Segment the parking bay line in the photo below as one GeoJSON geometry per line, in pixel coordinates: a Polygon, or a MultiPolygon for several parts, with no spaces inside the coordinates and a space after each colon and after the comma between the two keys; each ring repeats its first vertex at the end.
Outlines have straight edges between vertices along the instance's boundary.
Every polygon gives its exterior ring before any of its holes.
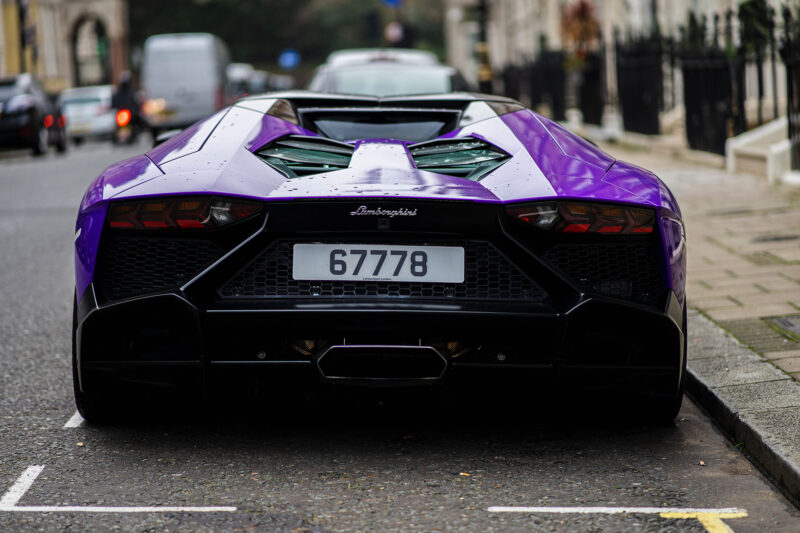
{"type": "Polygon", "coordinates": [[[0,500],[0,509],[16,506],[16,504],[33,484],[38,476],[44,468],[43,466],[29,466],[15,482],[0,500]]]}
{"type": "Polygon", "coordinates": [[[20,506],[16,505],[33,484],[45,466],[35,465],[27,468],[0,500],[0,512],[42,512],[115,513],[194,513],[231,512],[237,511],[237,507],[229,506],[96,506],[20,506]]]}
{"type": "Polygon", "coordinates": [[[77,410],[68,421],[64,424],[63,428],[76,428],[82,425],[82,423],[85,421],[77,410]]]}
{"type": "Polygon", "coordinates": [[[499,513],[555,514],[657,514],[664,519],[696,519],[702,524],[708,533],[733,533],[733,530],[721,520],[748,517],[746,510],[738,508],[721,508],[717,509],[691,508],[626,507],[539,507],[507,506],[492,506],[487,509],[488,512],[499,513]]]}

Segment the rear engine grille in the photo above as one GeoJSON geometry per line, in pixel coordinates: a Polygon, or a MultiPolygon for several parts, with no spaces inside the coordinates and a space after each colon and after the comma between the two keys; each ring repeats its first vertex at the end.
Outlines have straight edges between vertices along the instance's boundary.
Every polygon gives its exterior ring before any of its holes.
{"type": "Polygon", "coordinates": [[[291,135],[269,143],[256,152],[259,157],[288,178],[292,178],[340,170],[348,167],[354,150],[353,146],[325,138],[309,136],[291,135]]]}
{"type": "Polygon", "coordinates": [[[314,297],[405,297],[443,299],[510,300],[540,301],[546,296],[541,289],[498,251],[494,246],[486,242],[448,243],[465,246],[465,283],[459,284],[389,282],[299,281],[292,279],[293,241],[277,241],[271,245],[259,256],[219,290],[220,295],[225,298],[314,297]]]}
{"type": "Polygon", "coordinates": [[[484,176],[504,163],[511,157],[496,147],[484,141],[471,137],[465,138],[445,139],[423,142],[409,146],[409,151],[417,168],[428,171],[478,181],[484,176]]]}
{"type": "Polygon", "coordinates": [[[110,236],[104,243],[98,268],[97,283],[100,294],[108,301],[177,287],[186,282],[222,256],[224,251],[212,241],[201,239],[189,239],[110,236]]]}
{"type": "Polygon", "coordinates": [[[659,266],[652,244],[582,244],[559,244],[545,252],[543,258],[577,285],[582,291],[647,303],[655,303],[663,289],[659,266]]]}

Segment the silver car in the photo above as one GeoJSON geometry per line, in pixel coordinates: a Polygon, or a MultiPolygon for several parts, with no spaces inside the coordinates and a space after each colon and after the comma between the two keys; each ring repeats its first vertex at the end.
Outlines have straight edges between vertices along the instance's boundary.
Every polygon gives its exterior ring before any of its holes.
{"type": "Polygon", "coordinates": [[[66,125],[68,138],[77,144],[88,138],[108,138],[112,135],[115,125],[114,111],[111,106],[113,89],[111,85],[79,87],[65,90],[60,94],[58,102],[63,114],[66,118],[66,125]]]}
{"type": "Polygon", "coordinates": [[[311,91],[383,97],[405,95],[441,93],[470,90],[469,86],[455,68],[438,63],[435,56],[429,52],[417,50],[369,49],[355,49],[335,52],[328,56],[326,63],[318,68],[308,86],[311,91]]]}

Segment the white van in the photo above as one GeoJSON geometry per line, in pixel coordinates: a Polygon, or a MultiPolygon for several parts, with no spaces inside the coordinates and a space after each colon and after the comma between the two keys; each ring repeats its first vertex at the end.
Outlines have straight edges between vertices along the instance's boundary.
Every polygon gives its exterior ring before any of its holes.
{"type": "Polygon", "coordinates": [[[225,74],[230,60],[227,48],[219,38],[209,33],[177,33],[150,36],[145,42],[142,65],[141,86],[145,93],[145,100],[142,107],[145,118],[155,137],[159,131],[185,127],[215,112],[228,104],[231,97],[225,74]]]}

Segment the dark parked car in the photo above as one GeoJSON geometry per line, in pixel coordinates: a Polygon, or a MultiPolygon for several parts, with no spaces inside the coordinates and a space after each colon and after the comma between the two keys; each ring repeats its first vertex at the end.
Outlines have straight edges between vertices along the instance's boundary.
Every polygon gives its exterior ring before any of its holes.
{"type": "Polygon", "coordinates": [[[0,79],[0,148],[31,148],[34,155],[43,155],[51,144],[55,145],[59,152],[65,151],[67,143],[65,128],[66,120],[58,108],[48,97],[37,80],[29,74],[21,74],[13,78],[0,79]]]}

